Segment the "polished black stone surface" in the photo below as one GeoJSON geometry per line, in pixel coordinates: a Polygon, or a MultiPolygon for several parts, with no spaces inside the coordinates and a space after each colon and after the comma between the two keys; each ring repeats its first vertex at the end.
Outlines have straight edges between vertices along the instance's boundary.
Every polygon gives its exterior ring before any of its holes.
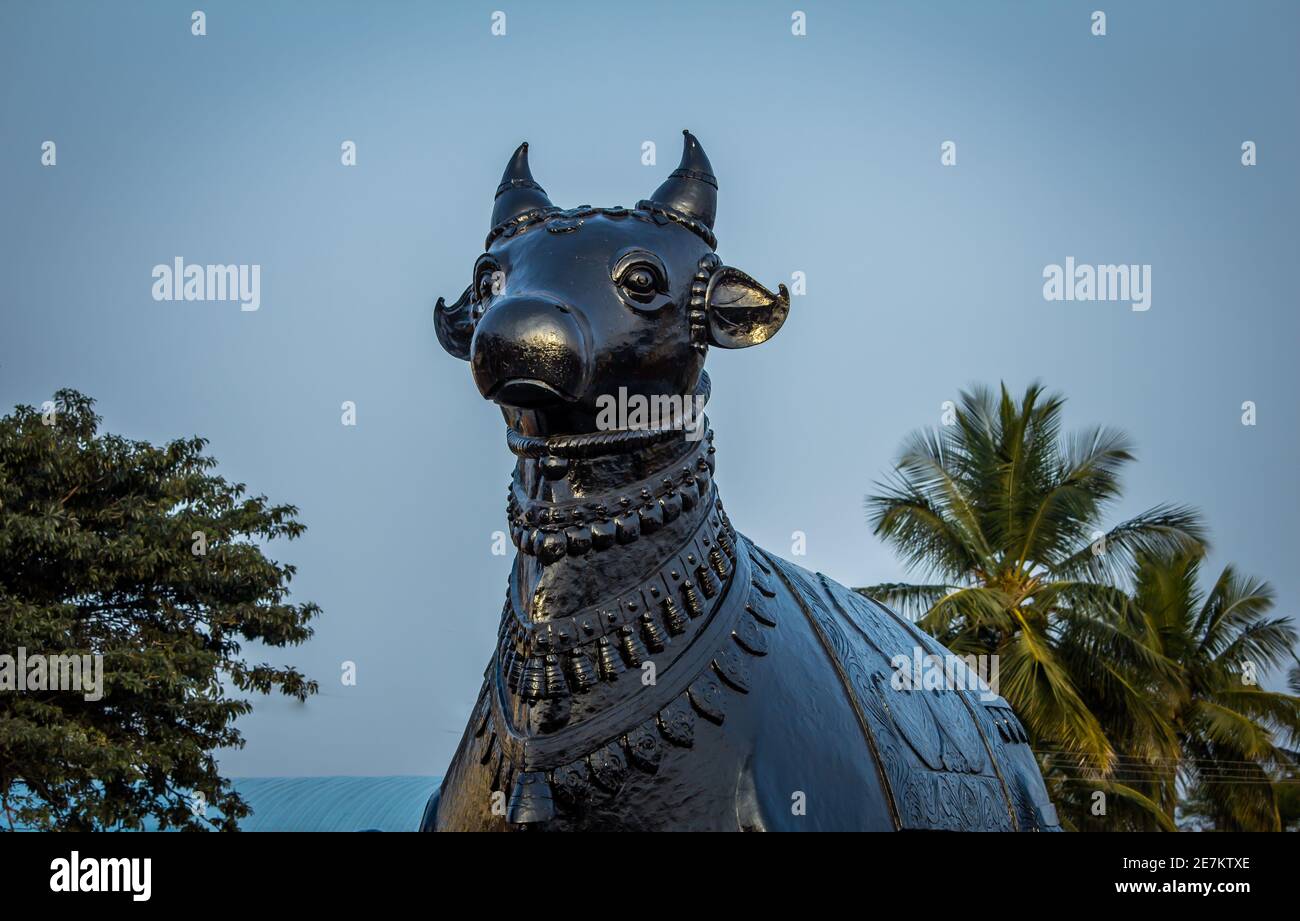
{"type": "MultiPolygon", "coordinates": [[[[531,175],[526,143],[516,151],[497,190],[486,247],[462,296],[435,309],[438,339],[450,354],[467,361],[481,395],[499,405],[507,423],[507,446],[519,457],[506,504],[511,536],[517,548],[497,643],[462,741],[421,823],[427,830],[1049,830],[1058,823],[1022,728],[1003,699],[962,682],[931,690],[899,689],[894,659],[946,654],[942,647],[883,606],[757,548],[731,525],[715,483],[716,456],[708,424],[681,425],[711,392],[704,365],[709,347],[742,348],[763,343],[781,329],[790,307],[787,289],[772,291],[715,255],[718,180],[698,140],[686,131],[681,164],[653,194],[633,207],[559,209],[531,175]],[[630,412],[610,427],[610,400],[653,407],[665,410],[645,419],[630,412]]],[[[783,489],[783,472],[772,470],[770,489],[783,489]]]]}

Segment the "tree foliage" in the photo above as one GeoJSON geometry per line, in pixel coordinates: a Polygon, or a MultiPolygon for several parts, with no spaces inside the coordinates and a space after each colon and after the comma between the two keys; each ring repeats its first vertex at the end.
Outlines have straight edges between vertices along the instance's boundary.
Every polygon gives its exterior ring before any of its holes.
{"type": "Polygon", "coordinates": [[[293,506],[274,505],[217,475],[202,438],[181,439],[159,446],[100,432],[91,398],[63,389],[48,414],[22,405],[0,421],[0,654],[86,654],[103,656],[103,697],[93,702],[78,690],[0,691],[0,825],[73,830],[141,826],[148,818],[165,827],[233,829],[249,809],[219,772],[213,751],[244,744],[234,721],[251,710],[250,702],[231,694],[280,692],[303,701],[317,686],[292,667],[248,663],[242,656],[242,644],[251,641],[279,648],[308,640],[317,606],[288,600],[294,567],[268,559],[260,545],[277,538],[297,538],[304,529],[293,506]],[[190,808],[196,796],[215,808],[212,820],[190,808]]]}
{"type": "Polygon", "coordinates": [[[982,387],[962,395],[953,426],[915,433],[906,443],[892,475],[866,501],[872,526],[925,581],[868,586],[858,591],[901,609],[958,654],[998,655],[1000,691],[1025,723],[1061,811],[1075,828],[1174,828],[1179,791],[1189,787],[1226,805],[1224,814],[1244,827],[1277,827],[1271,789],[1283,754],[1268,741],[1273,731],[1291,732],[1300,720],[1300,698],[1270,694],[1243,684],[1240,663],[1249,656],[1260,671],[1279,665],[1296,642],[1287,622],[1263,616],[1272,603],[1271,588],[1227,570],[1205,599],[1193,587],[1207,537],[1198,513],[1188,507],[1161,505],[1113,526],[1105,522],[1121,491],[1120,472],[1133,458],[1131,441],[1119,431],[1100,427],[1069,435],[1061,432],[1062,399],[1033,384],[1017,403],[1003,386],[998,394],[982,387]],[[1094,817],[1092,793],[1107,793],[1106,817],[1094,817]],[[1215,765],[1230,761],[1235,773],[1225,773],[1215,765]],[[1261,781],[1250,788],[1236,779],[1261,781]]]}
{"type": "Polygon", "coordinates": [[[1152,648],[1178,665],[1172,681],[1153,685],[1153,692],[1163,703],[1177,739],[1177,757],[1168,761],[1135,761],[1132,767],[1149,794],[1163,802],[1170,813],[1180,794],[1197,804],[1216,830],[1281,831],[1283,824],[1277,793],[1295,784],[1293,754],[1277,741],[1300,739],[1300,697],[1265,689],[1260,683],[1264,671],[1290,663],[1298,636],[1285,618],[1268,615],[1276,600],[1270,584],[1238,573],[1233,566],[1226,566],[1206,593],[1197,586],[1202,561],[1191,553],[1139,559],[1136,569],[1135,605],[1144,621],[1152,648]]]}

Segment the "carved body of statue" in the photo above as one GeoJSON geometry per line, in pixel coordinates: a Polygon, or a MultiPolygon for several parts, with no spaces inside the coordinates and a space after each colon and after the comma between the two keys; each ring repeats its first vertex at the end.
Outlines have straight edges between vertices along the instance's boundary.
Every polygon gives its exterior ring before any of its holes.
{"type": "Polygon", "coordinates": [[[808,830],[859,829],[1048,830],[1058,825],[1023,729],[1003,699],[960,680],[935,690],[898,689],[892,659],[946,653],[937,643],[879,604],[762,551],[733,529],[718,495],[712,432],[688,412],[708,398],[707,348],[743,348],[767,341],[786,320],[790,299],[783,285],[775,294],[715,256],[716,178],[699,142],[687,132],[682,163],[650,198],[633,207],[557,209],[530,175],[526,143],[517,150],[497,191],[491,230],[469,287],[456,303],[436,306],[437,335],[448,352],[468,361],[480,392],[503,408],[509,449],[519,457],[506,508],[516,555],[496,647],[464,736],[421,825],[428,830],[808,830]],[[632,415],[646,405],[680,410],[650,426],[632,415]],[[621,391],[630,415],[611,430],[609,406],[621,391]]]}

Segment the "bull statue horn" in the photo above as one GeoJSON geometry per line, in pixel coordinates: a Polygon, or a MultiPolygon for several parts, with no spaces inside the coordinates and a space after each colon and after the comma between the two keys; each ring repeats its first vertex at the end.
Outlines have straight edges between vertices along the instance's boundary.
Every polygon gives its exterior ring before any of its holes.
{"type": "Polygon", "coordinates": [[[500,184],[497,189],[491,219],[493,228],[529,213],[541,209],[551,209],[555,208],[543,189],[533,178],[528,163],[528,143],[524,142],[516,150],[507,166],[500,184]]]}
{"type": "Polygon", "coordinates": [[[689,130],[684,130],[683,154],[679,165],[651,196],[650,201],[665,208],[681,213],[698,221],[712,231],[716,216],[717,196],[718,185],[710,162],[698,140],[689,130]]]}

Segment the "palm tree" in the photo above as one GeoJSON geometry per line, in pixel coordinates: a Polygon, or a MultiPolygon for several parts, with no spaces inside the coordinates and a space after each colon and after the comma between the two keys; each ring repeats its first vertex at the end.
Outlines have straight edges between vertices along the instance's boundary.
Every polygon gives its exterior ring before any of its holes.
{"type": "Polygon", "coordinates": [[[872,526],[926,582],[882,584],[858,589],[861,593],[902,610],[957,654],[997,654],[1001,692],[1021,717],[1037,751],[1055,753],[1043,763],[1050,782],[1090,777],[1140,811],[1163,819],[1170,811],[1134,785],[1104,780],[1116,765],[1116,749],[1145,758],[1177,758],[1177,740],[1167,703],[1149,692],[1153,683],[1176,680],[1177,667],[1153,645],[1126,589],[1139,556],[1198,551],[1205,542],[1198,514],[1186,507],[1160,506],[1107,529],[1102,526],[1107,510],[1120,493],[1119,471],[1134,458],[1129,440],[1117,430],[1096,428],[1068,436],[1061,433],[1062,396],[1047,394],[1035,382],[1017,404],[1003,385],[998,396],[985,387],[962,393],[951,426],[914,433],[906,443],[893,473],[866,502],[872,526]]]}
{"type": "Polygon", "coordinates": [[[1180,753],[1177,761],[1130,762],[1124,768],[1166,792],[1180,786],[1201,817],[1208,818],[1216,829],[1267,831],[1281,829],[1275,783],[1293,773],[1293,754],[1277,744],[1278,738],[1300,739],[1300,695],[1265,690],[1259,683],[1265,671],[1293,662],[1297,634],[1284,617],[1267,617],[1275,602],[1274,591],[1268,583],[1241,575],[1231,566],[1226,566],[1208,592],[1198,590],[1201,558],[1192,552],[1161,555],[1142,555],[1136,563],[1134,600],[1155,651],[1178,665],[1175,681],[1154,685],[1152,691],[1168,703],[1180,753]]]}

